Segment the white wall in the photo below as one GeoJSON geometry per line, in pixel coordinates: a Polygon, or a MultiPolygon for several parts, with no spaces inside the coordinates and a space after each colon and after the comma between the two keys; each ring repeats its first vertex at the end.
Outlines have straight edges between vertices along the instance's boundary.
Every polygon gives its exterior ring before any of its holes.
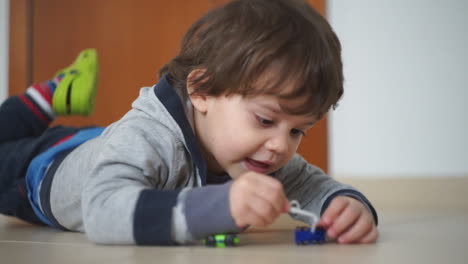
{"type": "Polygon", "coordinates": [[[332,175],[343,177],[410,177],[433,176],[468,176],[468,16],[468,1],[458,0],[380,0],[328,0],[328,17],[342,43],[345,77],[345,95],[338,108],[330,117],[330,170],[332,175]]]}
{"type": "Polygon", "coordinates": [[[3,102],[7,95],[8,88],[8,48],[9,34],[8,36],[9,30],[8,31],[9,23],[9,0],[0,0],[0,102],[3,102]]]}

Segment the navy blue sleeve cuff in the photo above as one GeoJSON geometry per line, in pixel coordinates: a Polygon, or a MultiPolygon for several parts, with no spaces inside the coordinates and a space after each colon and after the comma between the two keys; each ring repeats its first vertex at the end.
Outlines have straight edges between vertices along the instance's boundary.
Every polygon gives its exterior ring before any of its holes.
{"type": "Polygon", "coordinates": [[[136,206],[134,217],[134,224],[133,228],[135,241],[139,245],[172,245],[176,244],[172,239],[171,231],[172,217],[172,209],[176,204],[178,195],[181,190],[168,191],[164,191],[152,189],[148,189],[141,192],[136,206]]]}
{"type": "Polygon", "coordinates": [[[220,185],[212,185],[191,189],[187,194],[185,202],[184,211],[189,231],[195,239],[201,239],[211,234],[234,232],[239,232],[243,229],[237,227],[230,213],[229,194],[230,187],[232,182],[230,182],[220,185]]]}
{"type": "Polygon", "coordinates": [[[345,189],[336,192],[329,196],[326,200],[321,209],[321,213],[319,214],[323,215],[323,214],[333,199],[339,196],[346,196],[354,198],[362,202],[369,210],[372,214],[376,225],[378,225],[378,216],[376,211],[368,199],[361,193],[355,190],[349,189],[345,189]]]}

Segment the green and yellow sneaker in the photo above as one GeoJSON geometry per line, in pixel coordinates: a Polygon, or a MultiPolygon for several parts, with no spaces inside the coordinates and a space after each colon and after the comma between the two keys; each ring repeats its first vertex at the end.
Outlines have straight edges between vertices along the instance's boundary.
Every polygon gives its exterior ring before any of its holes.
{"type": "Polygon", "coordinates": [[[98,73],[98,59],[96,49],[87,49],[80,52],[80,53],[73,64],[66,68],[57,72],[56,76],[64,75],[57,86],[52,99],[52,104],[54,112],[58,115],[90,115],[94,111],[95,99],[97,89],[98,73]]]}

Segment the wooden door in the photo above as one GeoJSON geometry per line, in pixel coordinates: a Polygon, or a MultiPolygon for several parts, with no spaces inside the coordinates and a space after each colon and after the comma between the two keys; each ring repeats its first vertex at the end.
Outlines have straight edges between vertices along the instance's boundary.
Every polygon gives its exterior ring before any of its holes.
{"type": "MultiPolygon", "coordinates": [[[[11,13],[10,22],[10,94],[19,94],[33,81],[44,81],[53,76],[55,72],[71,63],[80,50],[91,47],[98,49],[100,65],[99,88],[97,96],[95,113],[90,117],[75,117],[59,118],[53,123],[76,126],[95,124],[105,126],[117,120],[130,109],[131,102],[136,98],[141,87],[150,86],[158,81],[158,69],[177,54],[181,38],[190,25],[207,10],[219,3],[219,1],[207,0],[165,0],[85,0],[75,1],[53,0],[15,0],[10,3],[11,13]]],[[[299,149],[300,153],[310,162],[327,171],[327,133],[326,120],[322,120],[304,139],[299,149]]],[[[324,0],[308,0],[324,15],[324,0]]]]}

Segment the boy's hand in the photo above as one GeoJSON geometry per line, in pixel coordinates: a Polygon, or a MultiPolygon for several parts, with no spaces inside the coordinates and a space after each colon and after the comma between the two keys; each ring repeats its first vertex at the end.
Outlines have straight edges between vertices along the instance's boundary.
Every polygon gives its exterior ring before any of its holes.
{"type": "Polygon", "coordinates": [[[280,214],[285,213],[289,210],[289,203],[284,193],[282,183],[273,177],[251,171],[246,173],[233,181],[231,186],[229,196],[231,214],[237,226],[241,228],[248,226],[264,227],[270,225],[280,214]]]}
{"type": "Polygon", "coordinates": [[[336,238],[338,242],[342,244],[355,243],[372,243],[376,241],[379,234],[372,215],[362,202],[350,197],[340,196],[332,200],[329,206],[325,211],[317,225],[327,229],[327,235],[332,238],[336,238]]]}

